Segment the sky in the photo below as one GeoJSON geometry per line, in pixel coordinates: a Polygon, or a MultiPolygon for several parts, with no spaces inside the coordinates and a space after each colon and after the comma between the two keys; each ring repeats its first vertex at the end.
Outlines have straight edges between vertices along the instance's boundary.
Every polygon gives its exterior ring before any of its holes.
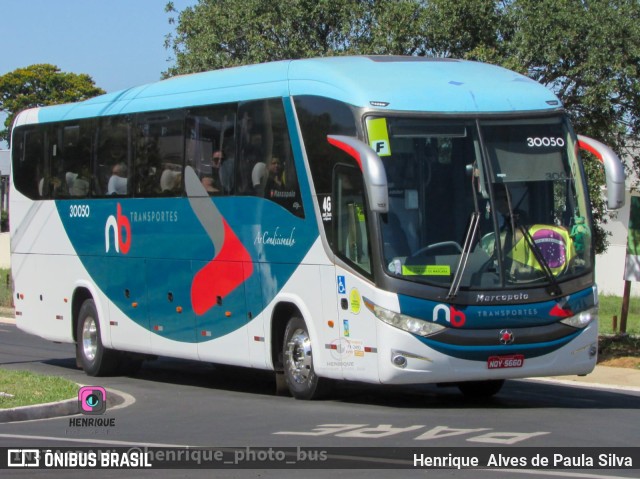
{"type": "MultiPolygon", "coordinates": [[[[34,64],[47,63],[58,66],[63,72],[84,73],[92,77],[96,85],[106,91],[111,92],[159,80],[162,73],[171,66],[172,51],[164,48],[165,36],[175,29],[168,21],[170,15],[164,11],[167,0],[0,0],[0,75],[34,64]]],[[[198,4],[197,0],[173,0],[175,8],[180,11],[186,7],[198,4]]],[[[7,116],[0,114],[0,125],[7,116]]]]}
{"type": "MultiPolygon", "coordinates": [[[[159,80],[162,72],[173,64],[168,61],[173,52],[164,48],[164,37],[173,31],[173,26],[168,23],[169,14],[165,13],[166,0],[0,0],[0,44],[4,47],[0,51],[0,75],[31,64],[46,63],[57,65],[63,72],[84,73],[89,74],[98,86],[109,92],[159,80]]],[[[198,0],[172,0],[177,10],[196,4],[198,0]]]]}

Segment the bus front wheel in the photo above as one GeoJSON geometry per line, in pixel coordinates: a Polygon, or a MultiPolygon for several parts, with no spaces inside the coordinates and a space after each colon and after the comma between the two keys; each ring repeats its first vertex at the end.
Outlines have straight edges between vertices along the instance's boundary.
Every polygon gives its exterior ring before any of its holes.
{"type": "Polygon", "coordinates": [[[302,318],[294,317],[289,320],[285,332],[283,349],[284,371],[285,380],[293,398],[307,400],[320,398],[328,392],[329,384],[327,379],[319,378],[315,373],[313,365],[312,345],[306,324],[302,318]]]}
{"type": "Polygon", "coordinates": [[[76,353],[78,362],[88,376],[104,376],[114,373],[118,365],[117,351],[111,350],[104,347],[101,340],[100,328],[97,311],[93,299],[88,299],[83,302],[79,312],[77,328],[76,353]]]}

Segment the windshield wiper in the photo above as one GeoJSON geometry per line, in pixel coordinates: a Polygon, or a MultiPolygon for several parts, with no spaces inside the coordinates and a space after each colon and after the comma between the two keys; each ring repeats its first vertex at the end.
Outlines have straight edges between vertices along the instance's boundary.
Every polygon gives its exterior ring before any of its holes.
{"type": "Polygon", "coordinates": [[[546,290],[551,297],[562,296],[562,290],[542,252],[533,239],[527,228],[519,224],[517,224],[527,244],[533,253],[536,260],[540,266],[546,278],[551,283],[547,286],[546,290]]]}
{"type": "Polygon", "coordinates": [[[480,222],[480,215],[479,211],[475,211],[471,215],[470,223],[466,234],[460,259],[458,263],[450,289],[447,296],[447,299],[452,299],[456,297],[459,290],[469,257],[472,248],[475,242],[480,222]]]}

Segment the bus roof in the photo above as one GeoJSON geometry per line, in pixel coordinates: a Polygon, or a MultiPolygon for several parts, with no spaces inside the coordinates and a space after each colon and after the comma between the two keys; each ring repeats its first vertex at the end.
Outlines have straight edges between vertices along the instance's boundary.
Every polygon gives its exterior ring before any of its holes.
{"type": "Polygon", "coordinates": [[[158,82],[103,95],[82,102],[41,108],[23,117],[15,124],[59,121],[140,112],[291,95],[316,95],[336,99],[358,107],[379,107],[386,104],[386,109],[398,111],[421,111],[439,113],[460,113],[464,114],[556,110],[561,106],[558,98],[548,89],[527,77],[500,67],[482,63],[450,59],[392,56],[369,56],[349,57],[345,56],[284,61],[232,68],[174,77],[158,82]]]}

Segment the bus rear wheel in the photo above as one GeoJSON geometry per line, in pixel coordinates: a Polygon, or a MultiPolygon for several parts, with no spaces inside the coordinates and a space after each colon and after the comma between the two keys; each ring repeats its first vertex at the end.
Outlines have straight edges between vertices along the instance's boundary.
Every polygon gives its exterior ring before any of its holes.
{"type": "Polygon", "coordinates": [[[88,299],[83,302],[79,312],[77,327],[76,354],[78,362],[88,376],[103,376],[113,374],[118,366],[118,352],[104,347],[101,340],[100,328],[97,311],[93,299],[88,299]]]}
{"type": "Polygon", "coordinates": [[[324,396],[328,392],[329,386],[328,380],[317,376],[314,371],[311,339],[306,325],[303,319],[299,317],[292,317],[289,321],[285,330],[283,350],[284,374],[287,386],[293,397],[306,400],[317,399],[324,396]]]}
{"type": "Polygon", "coordinates": [[[458,387],[465,397],[471,399],[485,399],[493,396],[500,391],[504,384],[504,380],[488,380],[486,381],[472,381],[459,383],[458,387]]]}

